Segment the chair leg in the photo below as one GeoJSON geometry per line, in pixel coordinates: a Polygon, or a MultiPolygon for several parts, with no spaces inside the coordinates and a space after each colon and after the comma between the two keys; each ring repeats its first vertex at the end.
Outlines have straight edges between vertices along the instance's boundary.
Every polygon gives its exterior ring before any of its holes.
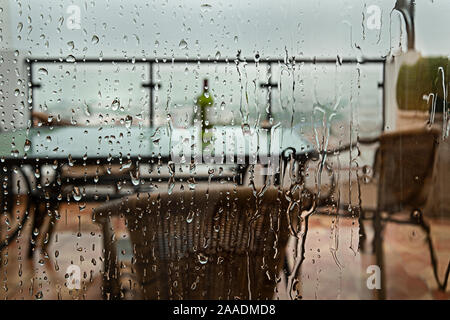
{"type": "Polygon", "coordinates": [[[49,210],[51,211],[50,214],[50,220],[48,226],[48,227],[45,238],[42,239],[41,247],[43,248],[43,251],[47,253],[47,250],[53,235],[54,230],[56,222],[57,222],[56,215],[56,211],[58,207],[57,205],[52,205],[49,210]],[[46,237],[46,241],[45,240],[46,237]]]}
{"type": "Polygon", "coordinates": [[[245,174],[247,173],[249,165],[238,165],[236,169],[237,178],[236,179],[238,185],[243,185],[245,180],[245,174]]]}
{"type": "Polygon", "coordinates": [[[382,229],[381,212],[376,210],[373,220],[374,234],[373,245],[375,253],[376,263],[380,270],[380,285],[381,283],[380,289],[377,289],[377,298],[380,300],[386,300],[386,290],[385,286],[386,284],[385,279],[384,260],[384,256],[382,238],[382,229]]]}
{"type": "Polygon", "coordinates": [[[358,243],[359,249],[361,252],[365,252],[365,244],[367,237],[363,221],[364,215],[364,213],[362,209],[361,209],[359,213],[358,221],[359,223],[359,241],[358,243]]]}
{"type": "Polygon", "coordinates": [[[433,273],[439,289],[440,290],[445,292],[447,287],[450,270],[450,261],[449,261],[445,274],[444,278],[442,283],[440,282],[438,272],[438,264],[431,236],[430,228],[428,224],[422,219],[424,218],[420,218],[419,223],[421,227],[426,233],[430,256],[431,264],[433,269],[433,273]]]}
{"type": "Polygon", "coordinates": [[[39,234],[39,232],[35,232],[35,230],[41,231],[43,225],[45,220],[45,214],[41,211],[39,203],[36,203],[33,218],[32,220],[31,233],[30,245],[28,251],[28,258],[32,258],[35,250],[37,246],[37,241],[39,234]]]}
{"type": "Polygon", "coordinates": [[[29,217],[30,213],[31,206],[30,205],[30,201],[27,201],[27,204],[24,213],[24,215],[16,229],[12,232],[9,238],[4,240],[3,241],[0,245],[0,252],[16,239],[19,234],[25,227],[25,225],[29,217]]]}
{"type": "Polygon", "coordinates": [[[121,298],[120,297],[119,274],[117,266],[117,258],[116,249],[113,243],[113,231],[108,217],[101,223],[103,231],[104,249],[104,262],[103,285],[103,295],[104,299],[116,300],[121,298]]]}
{"type": "Polygon", "coordinates": [[[12,173],[12,169],[9,169],[7,175],[6,173],[6,177],[2,176],[1,177],[1,181],[5,181],[6,178],[6,187],[4,183],[3,188],[0,188],[0,192],[2,193],[0,196],[0,200],[2,207],[1,206],[2,212],[3,212],[7,214],[9,218],[11,218],[13,214],[13,210],[14,196],[12,186],[13,182],[12,181],[13,177],[12,173]]]}

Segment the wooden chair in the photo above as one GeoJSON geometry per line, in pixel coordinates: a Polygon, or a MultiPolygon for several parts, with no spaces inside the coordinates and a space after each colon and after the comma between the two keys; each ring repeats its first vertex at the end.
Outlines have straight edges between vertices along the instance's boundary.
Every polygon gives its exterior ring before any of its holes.
{"type": "Polygon", "coordinates": [[[32,201],[31,197],[25,195],[22,190],[25,189],[30,190],[31,188],[29,182],[26,178],[26,175],[20,166],[13,166],[9,167],[3,167],[0,173],[1,186],[0,187],[0,210],[1,214],[0,237],[0,252],[8,246],[19,234],[23,229],[29,217],[32,201]],[[21,177],[24,183],[20,183],[14,179],[21,177]],[[16,182],[16,188],[13,186],[16,182]]]}
{"type": "Polygon", "coordinates": [[[427,196],[433,196],[427,194],[427,185],[432,173],[435,154],[439,135],[439,131],[423,129],[416,129],[383,134],[380,138],[380,145],[375,157],[374,174],[378,179],[377,196],[377,207],[373,216],[374,236],[373,242],[377,263],[381,270],[381,290],[378,291],[380,300],[385,298],[385,284],[382,233],[384,222],[411,223],[418,225],[426,232],[433,270],[439,289],[445,290],[447,283],[450,265],[447,269],[444,282],[440,283],[437,271],[437,261],[430,234],[430,228],[423,218],[422,210],[427,196]],[[392,215],[409,209],[410,217],[406,220],[397,220],[392,215]],[[388,215],[385,219],[382,214],[388,215]]]}
{"type": "Polygon", "coordinates": [[[113,233],[110,222],[112,216],[121,214],[125,217],[133,248],[134,265],[144,299],[272,299],[289,233],[287,224],[289,219],[287,213],[289,203],[281,192],[275,189],[269,189],[258,195],[250,188],[240,187],[236,189],[211,187],[211,191],[197,185],[196,191],[175,192],[171,194],[140,194],[110,202],[94,210],[94,220],[103,226],[105,256],[104,295],[110,298],[119,298],[121,294],[118,282],[120,275],[117,265],[117,255],[113,233]]]}
{"type": "Polygon", "coordinates": [[[82,202],[101,201],[123,197],[124,193],[118,189],[117,183],[127,183],[132,189],[127,191],[132,194],[141,189],[141,185],[133,186],[131,175],[136,175],[136,166],[131,166],[125,169],[121,169],[120,165],[113,164],[109,165],[91,165],[87,166],[77,165],[70,167],[66,165],[58,166],[53,178],[45,177],[47,173],[40,169],[38,179],[32,171],[19,167],[12,167],[0,175],[3,182],[0,197],[1,211],[6,214],[9,222],[7,232],[0,232],[0,251],[7,247],[18,235],[23,228],[27,220],[31,217],[31,227],[30,244],[27,257],[32,257],[36,247],[40,246],[45,251],[52,236],[57,217],[59,203],[63,200],[76,202],[74,196],[79,196],[82,202]],[[19,218],[17,212],[13,213],[13,204],[14,198],[12,185],[13,181],[13,172],[18,172],[25,184],[21,187],[27,190],[27,199],[19,218]],[[83,193],[83,188],[94,186],[107,187],[111,186],[114,190],[102,195],[83,193]],[[75,195],[73,190],[76,186],[79,194],[75,195]],[[45,220],[49,220],[46,225],[45,220]]]}

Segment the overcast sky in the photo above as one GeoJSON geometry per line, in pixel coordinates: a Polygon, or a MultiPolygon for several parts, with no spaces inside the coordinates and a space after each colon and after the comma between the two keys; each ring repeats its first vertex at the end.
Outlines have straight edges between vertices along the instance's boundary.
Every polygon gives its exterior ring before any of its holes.
{"type": "MultiPolygon", "coordinates": [[[[387,55],[392,47],[398,48],[401,23],[397,12],[391,13],[395,0],[321,0],[311,1],[289,0],[225,0],[193,0],[189,1],[169,0],[144,1],[138,0],[83,1],[79,0],[20,0],[1,0],[3,9],[2,16],[6,27],[2,27],[2,48],[19,49],[23,55],[62,57],[72,54],[77,57],[97,57],[101,55],[108,57],[173,56],[178,57],[215,56],[218,51],[221,56],[234,56],[238,50],[242,50],[242,56],[252,57],[258,50],[262,57],[273,56],[284,56],[286,48],[290,56],[356,56],[361,55],[374,57],[387,55]],[[367,28],[368,8],[376,4],[381,10],[381,26],[380,30],[367,28]],[[80,9],[80,29],[69,30],[67,24],[71,14],[67,12],[69,5],[77,5],[80,9]]],[[[419,0],[416,6],[416,48],[426,55],[450,55],[450,0],[419,0]]]]}
{"type": "MultiPolygon", "coordinates": [[[[0,0],[2,25],[0,47],[4,50],[17,50],[20,57],[83,58],[112,58],[173,57],[177,58],[234,57],[240,49],[242,57],[253,58],[257,52],[262,58],[292,56],[308,58],[313,57],[383,57],[400,48],[406,49],[406,32],[400,14],[393,9],[396,0],[225,0],[156,0],[152,1],[132,0],[87,1],[83,0],[0,0]],[[373,8],[381,15],[375,21],[373,8]]],[[[147,110],[148,91],[137,92],[136,81],[143,84],[148,71],[142,70],[134,75],[121,75],[113,82],[112,75],[98,67],[83,76],[78,69],[77,77],[64,77],[54,70],[45,75],[34,72],[38,82],[46,85],[34,96],[37,104],[45,104],[66,112],[72,110],[66,105],[78,107],[88,104],[101,110],[118,96],[134,109],[147,110]]],[[[357,82],[361,80],[361,100],[357,105],[368,112],[366,117],[370,119],[381,112],[381,92],[377,86],[380,79],[381,68],[369,71],[361,67],[361,79],[357,80],[354,67],[348,73],[340,72],[342,78],[338,81],[332,65],[327,72],[321,69],[297,73],[297,89],[293,95],[290,75],[285,76],[287,81],[282,90],[282,101],[274,94],[274,108],[281,108],[310,110],[314,93],[321,102],[332,103],[338,95],[348,102],[357,82]]],[[[202,77],[216,78],[212,85],[217,103],[226,102],[228,110],[239,108],[241,92],[236,72],[208,70],[203,65],[196,79],[194,69],[165,70],[159,66],[163,86],[157,97],[156,110],[165,108],[166,102],[170,100],[171,106],[182,105],[191,106],[200,86],[202,77]]],[[[424,55],[450,55],[450,0],[419,0],[416,6],[416,49],[424,55]]],[[[255,85],[267,80],[264,70],[257,76],[249,65],[245,86],[251,89],[255,85]]],[[[260,108],[265,108],[265,95],[258,93],[260,108]]],[[[278,81],[282,78],[282,70],[275,70],[273,80],[278,81]]],[[[248,109],[254,108],[250,89],[248,109]]],[[[164,112],[157,112],[163,121],[165,117],[164,112]]]]}

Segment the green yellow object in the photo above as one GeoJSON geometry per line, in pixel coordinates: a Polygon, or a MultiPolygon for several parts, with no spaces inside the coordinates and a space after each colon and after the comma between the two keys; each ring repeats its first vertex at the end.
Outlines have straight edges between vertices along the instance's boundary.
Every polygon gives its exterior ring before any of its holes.
{"type": "MultiPolygon", "coordinates": [[[[397,104],[401,110],[408,110],[429,111],[430,106],[423,97],[432,93],[436,96],[436,112],[442,112],[442,108],[444,96],[442,72],[438,68],[443,67],[444,81],[446,87],[450,79],[449,73],[450,71],[450,60],[445,57],[429,57],[427,58],[420,58],[415,64],[411,65],[404,64],[400,67],[397,84],[396,91],[397,104]]],[[[447,104],[449,100],[449,96],[447,93],[447,104]]]]}
{"type": "Polygon", "coordinates": [[[209,92],[208,81],[206,78],[204,81],[203,91],[202,94],[198,96],[196,100],[197,112],[198,115],[197,118],[200,122],[201,120],[202,144],[203,148],[210,144],[212,139],[212,132],[213,126],[207,117],[208,113],[207,109],[212,107],[214,103],[212,96],[209,92]]]}

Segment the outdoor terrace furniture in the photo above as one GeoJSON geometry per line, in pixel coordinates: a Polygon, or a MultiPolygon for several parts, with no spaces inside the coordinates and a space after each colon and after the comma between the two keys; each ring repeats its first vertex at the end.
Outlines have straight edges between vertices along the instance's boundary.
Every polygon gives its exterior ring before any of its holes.
{"type": "MultiPolygon", "coordinates": [[[[94,189],[103,184],[113,186],[124,184],[130,187],[128,194],[148,189],[142,178],[135,186],[132,175],[136,178],[140,165],[165,166],[176,164],[190,164],[197,154],[190,154],[192,140],[185,146],[185,139],[195,135],[195,128],[170,130],[166,127],[151,128],[145,127],[107,125],[100,127],[80,127],[76,126],[58,127],[35,127],[0,133],[0,156],[5,171],[10,171],[17,167],[24,171],[28,182],[27,193],[36,207],[33,230],[37,228],[42,233],[41,227],[47,213],[50,217],[50,225],[44,238],[48,243],[56,217],[58,204],[62,201],[75,203],[96,200],[96,194],[89,193],[84,184],[94,185],[94,189]],[[116,168],[114,174],[100,174],[105,168],[116,168]],[[48,179],[43,178],[43,172],[49,172],[48,179]]],[[[258,129],[252,128],[244,134],[241,127],[225,126],[216,128],[217,146],[211,154],[213,159],[203,156],[198,164],[209,164],[211,160],[236,165],[236,183],[241,185],[250,164],[275,156],[274,166],[282,159],[286,150],[290,150],[295,160],[302,164],[315,152],[312,146],[295,131],[288,128],[279,128],[280,144],[270,142],[271,132],[266,129],[258,129]]],[[[23,223],[20,223],[3,243],[3,248],[17,235],[23,223]]],[[[197,181],[203,178],[211,180],[211,176],[192,176],[197,181]]],[[[29,250],[32,253],[37,235],[33,235],[33,240],[29,250]]],[[[125,194],[115,191],[112,195],[119,197],[125,194]]],[[[176,180],[176,172],[169,179],[176,180]]],[[[108,193],[106,199],[114,198],[108,193]]]]}
{"type": "Polygon", "coordinates": [[[375,233],[373,241],[377,264],[381,271],[381,288],[379,292],[379,298],[386,298],[383,244],[383,227],[386,222],[403,223],[410,223],[420,226],[426,234],[426,240],[428,244],[434,275],[440,290],[446,290],[450,268],[450,260],[444,276],[444,281],[440,282],[437,267],[437,259],[435,254],[430,232],[430,228],[426,221],[427,212],[423,210],[427,197],[434,197],[429,192],[437,145],[440,131],[424,128],[418,129],[392,132],[381,135],[374,167],[374,173],[377,180],[377,206],[372,218],[375,233]],[[406,211],[410,213],[409,219],[395,219],[395,214],[406,211]]]}
{"type": "Polygon", "coordinates": [[[111,217],[118,216],[125,218],[133,249],[133,264],[144,299],[269,299],[273,297],[278,275],[281,270],[285,248],[289,234],[288,223],[295,223],[298,206],[290,207],[285,192],[271,187],[264,192],[245,187],[204,188],[199,186],[193,191],[175,191],[171,194],[165,193],[140,194],[113,201],[94,209],[93,219],[103,227],[105,269],[104,280],[104,296],[112,299],[121,297],[121,289],[119,285],[120,271],[117,258],[116,240],[111,225],[111,217]]]}

